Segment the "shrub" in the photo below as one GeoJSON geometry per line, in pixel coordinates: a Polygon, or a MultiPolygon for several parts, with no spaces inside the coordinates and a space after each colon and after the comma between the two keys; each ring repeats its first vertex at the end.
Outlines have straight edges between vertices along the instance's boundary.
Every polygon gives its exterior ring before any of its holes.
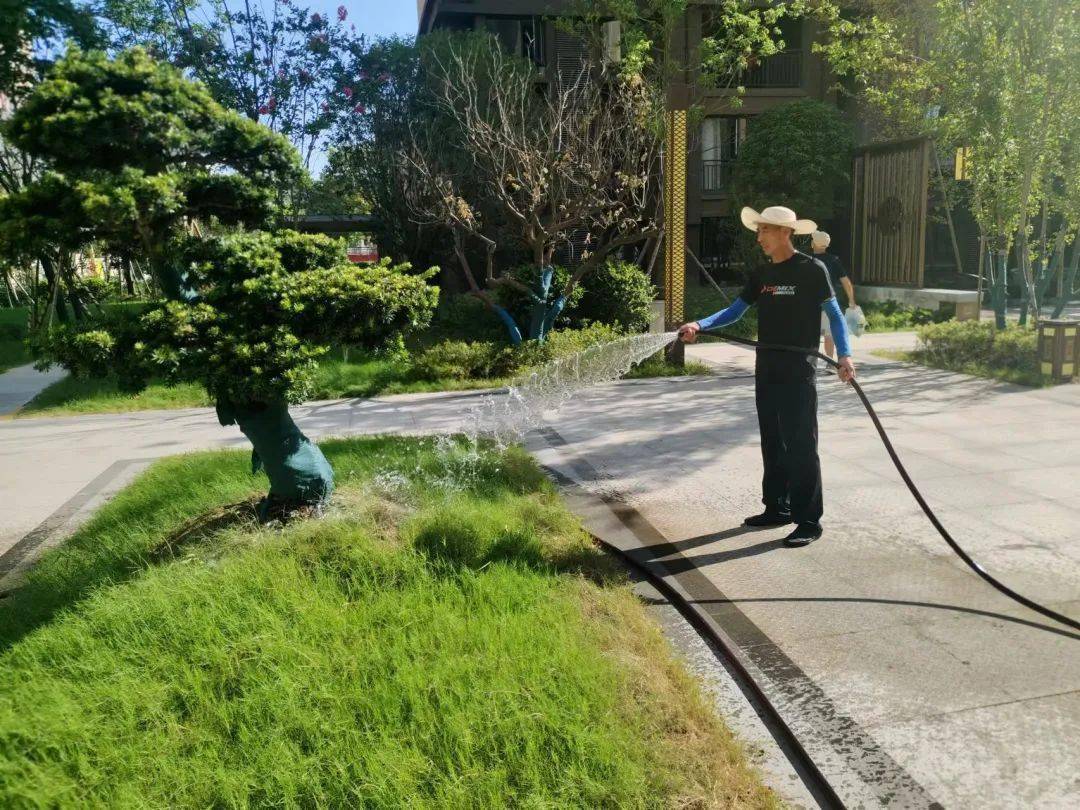
{"type": "Polygon", "coordinates": [[[422,378],[434,381],[442,379],[478,379],[493,376],[496,359],[501,353],[500,349],[496,344],[489,342],[472,342],[449,340],[435,345],[423,351],[414,360],[414,371],[422,378]]]}
{"type": "Polygon", "coordinates": [[[922,326],[918,331],[921,347],[916,353],[917,358],[939,367],[961,371],[1019,372],[1032,382],[1039,379],[1037,356],[1037,333],[1028,327],[1012,326],[997,332],[992,323],[976,321],[950,322],[922,326]]]}
{"type": "Polygon", "coordinates": [[[428,334],[433,336],[456,340],[478,340],[499,342],[506,340],[506,329],[492,314],[485,304],[474,296],[467,294],[458,294],[445,297],[441,303],[428,334]]]}
{"type": "Polygon", "coordinates": [[[445,379],[500,379],[514,376],[557,359],[621,337],[624,333],[616,328],[603,324],[593,324],[581,329],[565,329],[552,331],[545,342],[527,341],[515,347],[488,341],[473,342],[454,340],[443,341],[421,352],[414,361],[413,370],[422,379],[434,381],[445,379]]]}
{"type": "Polygon", "coordinates": [[[656,296],[656,291],[643,270],[632,262],[612,260],[588,273],[583,280],[584,292],[569,314],[572,324],[600,323],[618,327],[627,332],[637,333],[646,331],[649,326],[651,303],[656,296]]]}
{"type": "Polygon", "coordinates": [[[574,354],[600,344],[615,340],[625,335],[624,331],[604,323],[594,323],[580,329],[571,329],[557,330],[551,333],[548,338],[548,347],[551,359],[555,359],[574,354]]]}
{"type": "Polygon", "coordinates": [[[894,331],[927,324],[946,322],[955,316],[955,308],[944,308],[937,310],[921,307],[910,307],[893,300],[880,302],[866,302],[860,305],[867,319],[867,331],[894,331]]]}

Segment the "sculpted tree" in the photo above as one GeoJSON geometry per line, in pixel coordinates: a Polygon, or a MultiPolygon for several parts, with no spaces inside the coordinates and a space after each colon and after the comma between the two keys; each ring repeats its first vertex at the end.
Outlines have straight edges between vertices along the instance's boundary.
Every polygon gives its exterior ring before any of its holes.
{"type": "Polygon", "coordinates": [[[44,341],[45,362],[59,362],[76,374],[115,374],[126,387],[139,388],[152,379],[201,382],[215,401],[222,425],[237,424],[254,445],[253,467],[266,469],[271,490],[262,507],[263,516],[319,507],[333,490],[333,474],[321,451],[302,434],[288,414],[288,404],[303,401],[319,356],[333,343],[374,346],[428,320],[438,297],[423,275],[409,275],[387,261],[364,270],[349,264],[340,244],[326,238],[260,230],[273,222],[275,190],[301,172],[295,151],[284,137],[216,103],[204,88],[136,49],[111,60],[101,54],[68,53],[6,124],[7,135],[18,148],[47,162],[47,171],[21,191],[0,201],[0,249],[19,250],[49,241],[74,251],[93,242],[137,255],[153,272],[167,299],[143,311],[54,330],[44,341]]]}

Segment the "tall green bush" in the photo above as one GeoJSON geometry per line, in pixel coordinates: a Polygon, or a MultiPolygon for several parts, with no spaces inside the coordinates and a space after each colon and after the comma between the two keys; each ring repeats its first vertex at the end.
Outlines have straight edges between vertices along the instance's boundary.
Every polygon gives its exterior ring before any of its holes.
{"type": "Polygon", "coordinates": [[[733,189],[737,206],[749,205],[756,208],[773,205],[784,205],[796,211],[798,215],[822,222],[831,219],[849,198],[850,169],[854,140],[853,127],[833,105],[807,99],[777,106],[756,117],[750,124],[747,139],[740,150],[734,170],[733,189]]]}
{"type": "Polygon", "coordinates": [[[584,290],[579,300],[568,309],[572,324],[598,323],[609,325],[630,333],[645,332],[648,328],[651,312],[651,303],[658,293],[642,269],[632,262],[610,260],[585,277],[582,283],[584,290]]]}

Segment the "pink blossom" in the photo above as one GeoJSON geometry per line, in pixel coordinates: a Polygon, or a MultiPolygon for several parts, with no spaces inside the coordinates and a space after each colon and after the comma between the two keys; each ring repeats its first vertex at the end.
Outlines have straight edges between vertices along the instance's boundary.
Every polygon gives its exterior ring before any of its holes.
{"type": "Polygon", "coordinates": [[[285,79],[287,74],[285,70],[279,70],[277,74],[277,78],[280,80],[284,80],[285,79]]]}
{"type": "Polygon", "coordinates": [[[329,106],[328,102],[323,102],[321,103],[320,108],[323,112],[325,112],[329,111],[329,106]]]}
{"type": "Polygon", "coordinates": [[[366,107],[362,104],[357,103],[354,107],[353,110],[354,113],[363,114],[366,112],[366,107]]]}
{"type": "Polygon", "coordinates": [[[311,19],[312,24],[317,25],[321,24],[322,20],[321,16],[317,13],[313,13],[311,19]]]}
{"type": "Polygon", "coordinates": [[[354,90],[350,87],[343,88],[343,93],[346,99],[351,99],[354,90]]]}
{"type": "Polygon", "coordinates": [[[348,12],[344,5],[339,5],[337,9],[337,16],[339,21],[343,22],[347,17],[348,12]]]}
{"type": "Polygon", "coordinates": [[[269,109],[268,105],[264,104],[258,108],[258,113],[261,115],[265,115],[269,113],[269,109]]]}
{"type": "Polygon", "coordinates": [[[383,72],[378,76],[380,83],[385,83],[389,81],[391,77],[388,72],[383,72]]]}
{"type": "Polygon", "coordinates": [[[276,108],[277,102],[275,97],[271,96],[268,101],[266,106],[269,112],[273,112],[276,108]]]}

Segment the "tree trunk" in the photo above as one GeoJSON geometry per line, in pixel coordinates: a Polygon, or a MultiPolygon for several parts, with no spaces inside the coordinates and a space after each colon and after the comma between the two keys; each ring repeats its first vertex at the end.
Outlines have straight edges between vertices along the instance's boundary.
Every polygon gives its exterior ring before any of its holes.
{"type": "Polygon", "coordinates": [[[61,257],[60,272],[75,321],[80,322],[86,319],[86,309],[77,285],[77,276],[70,255],[65,255],[61,257]]]}
{"type": "Polygon", "coordinates": [[[265,470],[270,482],[269,494],[260,504],[259,513],[262,520],[288,516],[300,509],[309,508],[318,511],[327,502],[334,488],[333,470],[321,450],[302,433],[290,416],[286,402],[256,403],[241,407],[219,400],[217,406],[219,422],[224,426],[236,424],[252,444],[252,473],[265,470]]]}
{"type": "Polygon", "coordinates": [[[1022,286],[1021,302],[1018,321],[1020,326],[1025,326],[1027,322],[1028,308],[1033,297],[1029,277],[1031,273],[1029,261],[1026,231],[1026,217],[1025,224],[1017,234],[1015,246],[1018,268],[1021,274],[1022,286]]]}
{"type": "Polygon", "coordinates": [[[13,287],[9,269],[5,267],[3,270],[4,283],[9,307],[13,307],[18,300],[18,296],[13,287]]]}
{"type": "MultiPolygon", "coordinates": [[[[61,323],[67,323],[69,319],[66,306],[60,296],[60,279],[51,257],[43,253],[39,258],[43,271],[46,277],[46,298],[52,306],[57,321],[61,323]]],[[[45,325],[52,323],[47,311],[43,318],[45,325]]]]}
{"type": "Polygon", "coordinates": [[[121,259],[121,276],[124,287],[128,296],[134,297],[135,293],[134,288],[133,274],[131,258],[125,254],[121,259]]]}
{"type": "Polygon", "coordinates": [[[1075,282],[1080,264],[1080,233],[1073,243],[1072,260],[1068,272],[1062,286],[1061,292],[1054,310],[1051,317],[1054,319],[1060,318],[1067,304],[1071,297],[1073,286],[1075,282]]]}
{"type": "Polygon", "coordinates": [[[992,293],[992,301],[995,314],[995,327],[999,330],[1005,330],[1006,324],[1007,282],[1006,278],[1008,259],[1008,252],[1005,248],[997,252],[997,271],[994,277],[992,293]]]}
{"type": "Polygon", "coordinates": [[[1041,263],[1041,276],[1038,281],[1037,292],[1037,303],[1041,311],[1055,276],[1060,278],[1063,273],[1064,265],[1064,255],[1065,229],[1061,228],[1054,241],[1054,256],[1048,267],[1045,257],[1041,263]]]}

